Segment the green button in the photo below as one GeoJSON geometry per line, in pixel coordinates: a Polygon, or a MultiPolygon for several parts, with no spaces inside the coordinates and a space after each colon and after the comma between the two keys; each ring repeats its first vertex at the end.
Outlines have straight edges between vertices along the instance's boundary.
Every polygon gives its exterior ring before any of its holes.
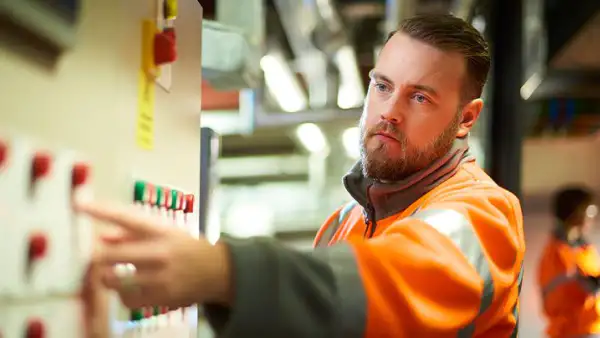
{"type": "Polygon", "coordinates": [[[136,309],[131,311],[131,316],[130,320],[133,321],[139,321],[143,319],[144,318],[143,309],[136,309]]]}
{"type": "Polygon", "coordinates": [[[145,197],[146,193],[146,183],[143,181],[136,181],[134,187],[134,201],[137,202],[144,202],[145,197]]]}
{"type": "Polygon", "coordinates": [[[172,190],[171,193],[171,202],[170,209],[172,210],[176,210],[177,208],[178,195],[178,191],[174,190],[172,190]]]}
{"type": "Polygon", "coordinates": [[[165,196],[164,195],[164,191],[162,187],[157,187],[156,190],[157,197],[156,200],[156,206],[159,206],[163,205],[165,196]]]}

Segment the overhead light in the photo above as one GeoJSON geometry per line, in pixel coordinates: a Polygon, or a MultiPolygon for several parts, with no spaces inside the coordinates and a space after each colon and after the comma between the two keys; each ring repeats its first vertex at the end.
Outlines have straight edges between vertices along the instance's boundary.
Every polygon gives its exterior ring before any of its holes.
{"type": "Polygon", "coordinates": [[[345,130],[342,135],[342,143],[348,157],[354,159],[358,159],[360,156],[359,142],[360,136],[360,131],[358,127],[352,127],[345,130]]]}
{"type": "Polygon", "coordinates": [[[528,100],[535,91],[541,84],[542,82],[542,78],[539,73],[534,73],[523,85],[520,90],[520,93],[523,100],[528,100]]]}
{"type": "Polygon", "coordinates": [[[288,65],[284,57],[278,53],[266,54],[261,60],[260,65],[264,72],[266,86],[280,107],[287,112],[295,112],[303,110],[307,108],[307,99],[298,80],[288,65]]]}
{"type": "Polygon", "coordinates": [[[486,26],[486,22],[483,16],[479,15],[479,16],[474,17],[472,21],[472,26],[481,33],[484,33],[485,31],[486,26]]]}
{"type": "Polygon", "coordinates": [[[354,50],[351,46],[347,45],[339,49],[334,56],[334,61],[339,70],[340,76],[340,84],[337,99],[337,105],[343,109],[348,109],[358,107],[362,105],[364,101],[365,93],[362,81],[362,78],[359,71],[356,55],[354,50]]]}
{"type": "Polygon", "coordinates": [[[302,144],[309,152],[314,153],[319,153],[327,151],[328,145],[326,139],[321,129],[316,124],[310,123],[305,123],[298,126],[296,130],[296,135],[302,144]]]}

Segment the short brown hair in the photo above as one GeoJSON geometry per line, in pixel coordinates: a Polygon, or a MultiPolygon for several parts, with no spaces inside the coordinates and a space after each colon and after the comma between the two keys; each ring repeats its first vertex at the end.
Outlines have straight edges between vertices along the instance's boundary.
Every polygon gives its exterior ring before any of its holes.
{"type": "Polygon", "coordinates": [[[400,32],[406,34],[412,38],[429,44],[441,50],[448,51],[457,52],[464,55],[466,63],[467,79],[463,93],[465,100],[471,100],[481,96],[486,82],[491,63],[491,59],[488,45],[481,33],[475,29],[472,25],[457,17],[447,14],[431,14],[429,15],[421,15],[406,19],[399,26],[397,30],[389,34],[386,43],[395,33],[400,32]]]}

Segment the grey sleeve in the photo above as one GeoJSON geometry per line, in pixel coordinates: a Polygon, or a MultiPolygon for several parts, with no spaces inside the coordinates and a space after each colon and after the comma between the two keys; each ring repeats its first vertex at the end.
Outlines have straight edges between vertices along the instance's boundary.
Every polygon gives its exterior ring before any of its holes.
{"type": "Polygon", "coordinates": [[[241,240],[225,239],[229,247],[234,281],[234,300],[231,308],[208,304],[204,305],[204,312],[209,322],[219,337],[279,338],[283,337],[340,338],[353,338],[363,337],[366,323],[366,298],[352,248],[344,243],[316,250],[312,253],[303,253],[286,247],[269,238],[253,238],[241,240]]]}

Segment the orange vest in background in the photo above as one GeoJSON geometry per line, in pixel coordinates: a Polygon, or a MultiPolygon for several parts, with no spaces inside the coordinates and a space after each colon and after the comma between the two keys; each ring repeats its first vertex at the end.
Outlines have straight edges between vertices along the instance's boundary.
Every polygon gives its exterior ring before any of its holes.
{"type": "Polygon", "coordinates": [[[582,241],[569,242],[562,233],[556,232],[547,245],[541,258],[538,275],[538,284],[542,295],[544,312],[547,319],[547,333],[549,337],[564,338],[577,337],[583,335],[600,333],[600,303],[595,289],[586,283],[581,277],[588,276],[600,276],[600,258],[595,248],[591,245],[582,241]]]}

